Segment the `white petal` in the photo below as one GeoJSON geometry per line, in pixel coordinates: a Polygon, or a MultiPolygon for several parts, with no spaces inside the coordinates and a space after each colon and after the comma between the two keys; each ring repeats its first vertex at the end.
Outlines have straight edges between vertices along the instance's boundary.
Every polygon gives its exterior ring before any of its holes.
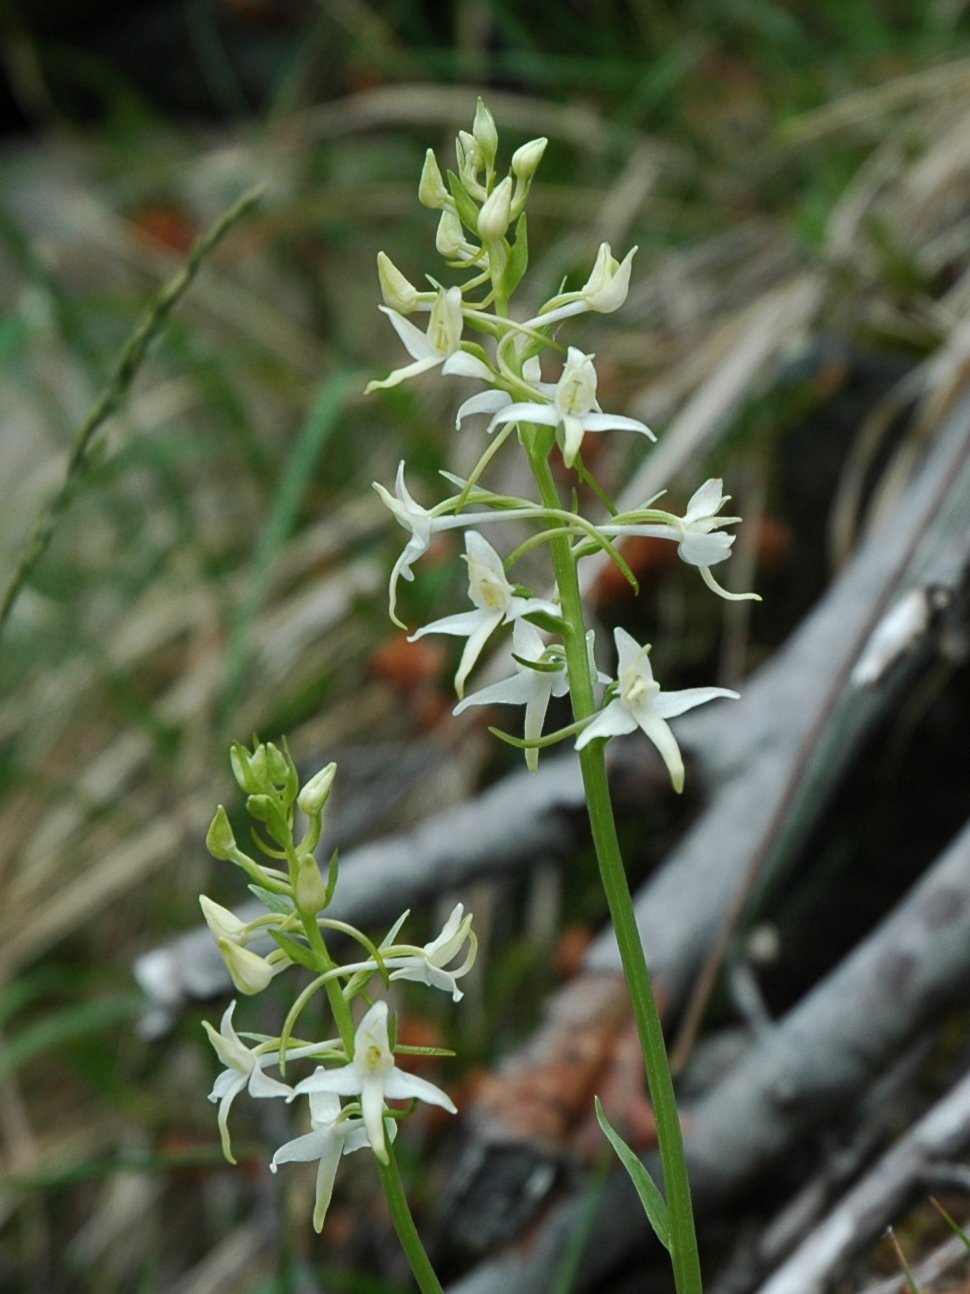
{"type": "Polygon", "coordinates": [[[493,414],[511,403],[511,398],[506,392],[492,389],[481,392],[464,401],[458,408],[455,425],[457,430],[466,417],[483,413],[493,414]]]}
{"type": "MultiPolygon", "coordinates": [[[[255,1098],[284,1097],[290,1097],[293,1092],[292,1087],[265,1074],[260,1066],[256,1065],[251,1073],[248,1084],[249,1095],[255,1098]]],[[[275,1055],[269,1063],[275,1063],[275,1055]]]]}
{"type": "Polygon", "coordinates": [[[673,787],[678,793],[682,792],[684,781],[684,768],[681,753],[673,733],[666,721],[656,712],[650,702],[635,708],[634,713],[637,722],[645,734],[658,750],[670,774],[673,787]]]}
{"type": "Polygon", "coordinates": [[[629,709],[618,700],[614,700],[605,707],[582,732],[575,743],[575,749],[580,750],[595,738],[606,738],[633,732],[637,726],[637,720],[629,709]]]}
{"type": "Polygon", "coordinates": [[[442,633],[456,636],[469,637],[476,632],[486,614],[478,609],[467,612],[457,613],[440,619],[420,628],[410,635],[407,641],[414,641],[428,633],[442,633]]]}
{"type": "Polygon", "coordinates": [[[488,638],[501,622],[504,613],[500,610],[491,614],[479,612],[480,624],[470,636],[462,655],[455,678],[456,693],[460,699],[463,694],[465,680],[476,662],[488,638]]]}
{"type": "Polygon", "coordinates": [[[678,546],[678,554],[686,563],[697,566],[710,566],[729,558],[735,537],[720,531],[701,533],[688,531],[678,546]]]}
{"type": "Polygon", "coordinates": [[[486,381],[490,381],[494,378],[495,374],[485,363],[476,357],[462,350],[453,352],[445,361],[442,370],[445,375],[455,375],[476,378],[486,381]]]}
{"type": "Polygon", "coordinates": [[[688,502],[684,520],[688,523],[697,519],[713,517],[727,500],[723,494],[723,479],[709,479],[696,490],[688,502]]]}
{"type": "Polygon", "coordinates": [[[325,1091],[344,1096],[360,1095],[361,1087],[361,1076],[352,1064],[330,1070],[319,1069],[312,1075],[304,1079],[294,1087],[294,1095],[325,1091]]]}
{"type": "Polygon", "coordinates": [[[614,636],[618,657],[618,678],[634,671],[647,681],[653,681],[653,676],[648,647],[642,646],[625,630],[619,626],[614,629],[614,636]]]}
{"type": "Polygon", "coordinates": [[[470,706],[502,704],[526,705],[532,693],[532,685],[527,675],[534,671],[521,670],[513,676],[482,689],[466,697],[454,708],[453,713],[457,716],[470,706]]]}
{"type": "Polygon", "coordinates": [[[599,432],[611,430],[626,430],[635,431],[646,435],[651,441],[656,441],[656,436],[648,426],[640,421],[629,417],[603,413],[588,413],[582,419],[586,431],[599,432]]]}
{"type": "Polygon", "coordinates": [[[341,1153],[340,1139],[331,1128],[315,1130],[295,1138],[281,1146],[273,1156],[270,1165],[271,1171],[276,1172],[279,1164],[290,1162],[310,1162],[318,1160],[332,1152],[335,1164],[341,1153]]]}
{"type": "MultiPolygon", "coordinates": [[[[362,1113],[369,1143],[376,1157],[383,1163],[387,1163],[387,1153],[384,1134],[384,1110],[385,1076],[368,1074],[363,1077],[360,1093],[362,1113]]],[[[384,1005],[386,1010],[386,1003],[376,1005],[384,1005]]]]}
{"type": "Polygon", "coordinates": [[[697,706],[719,698],[740,699],[740,694],[728,689],[713,687],[701,687],[660,693],[652,699],[651,706],[660,717],[667,719],[677,716],[697,706]]]}
{"type": "Polygon", "coordinates": [[[435,354],[433,357],[417,360],[413,363],[393,371],[387,378],[381,380],[368,383],[365,389],[365,394],[378,390],[391,388],[440,364],[442,360],[440,355],[435,354]]]}
{"type": "Polygon", "coordinates": [[[560,415],[554,405],[526,402],[511,404],[493,417],[487,428],[488,433],[492,432],[496,426],[517,422],[530,422],[555,427],[559,425],[560,415]]]}
{"type": "Polygon", "coordinates": [[[380,310],[387,315],[398,336],[408,353],[415,360],[433,359],[437,362],[441,362],[442,357],[435,349],[424,332],[419,329],[409,320],[397,312],[385,306],[379,306],[380,310]]]}
{"type": "Polygon", "coordinates": [[[398,1100],[416,1099],[445,1109],[451,1113],[457,1113],[455,1105],[444,1091],[428,1081],[395,1067],[386,1077],[383,1086],[384,1095],[389,1099],[398,1100]]]}

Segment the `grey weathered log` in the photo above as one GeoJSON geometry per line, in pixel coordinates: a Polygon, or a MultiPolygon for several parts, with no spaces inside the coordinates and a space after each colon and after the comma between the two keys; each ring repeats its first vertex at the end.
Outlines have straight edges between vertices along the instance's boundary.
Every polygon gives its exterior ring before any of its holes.
{"type": "MultiPolygon", "coordinates": [[[[696,1208],[701,1217],[740,1203],[746,1190],[806,1137],[832,1127],[914,1036],[951,1008],[968,1005],[970,977],[970,823],[940,859],[869,937],[765,1036],[706,1097],[684,1112],[685,1144],[696,1208]]],[[[451,1285],[448,1294],[545,1294],[559,1261],[582,1218],[586,1202],[577,1194],[555,1209],[525,1246],[508,1251],[451,1285]]],[[[608,1181],[596,1215],[576,1291],[595,1290],[610,1271],[648,1243],[646,1222],[626,1178],[618,1174],[608,1181]]],[[[646,1160],[652,1173],[660,1172],[655,1154],[646,1160]]]]}
{"type": "Polygon", "coordinates": [[[934,1163],[962,1153],[970,1141],[970,1075],[966,1076],[904,1135],[877,1162],[816,1228],[808,1235],[786,1261],[759,1290],[757,1294],[824,1294],[853,1258],[864,1251],[920,1192],[926,1172],[934,1163]]]}

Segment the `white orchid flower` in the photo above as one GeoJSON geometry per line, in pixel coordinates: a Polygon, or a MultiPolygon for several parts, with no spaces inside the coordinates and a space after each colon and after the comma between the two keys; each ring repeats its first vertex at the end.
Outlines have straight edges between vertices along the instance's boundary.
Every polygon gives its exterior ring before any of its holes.
{"type": "Polygon", "coordinates": [[[554,603],[543,599],[518,597],[505,575],[504,566],[498,554],[476,530],[467,530],[466,535],[466,559],[469,575],[469,596],[475,607],[474,611],[455,614],[433,622],[410,635],[409,641],[414,641],[428,633],[439,633],[468,638],[455,679],[455,687],[459,699],[463,694],[465,681],[492,632],[502,624],[513,623],[530,614],[543,613],[559,616],[560,608],[554,603]]]}
{"type": "Polygon", "coordinates": [[[561,377],[556,385],[551,402],[515,402],[494,414],[489,427],[489,432],[498,425],[513,422],[531,422],[563,429],[563,457],[567,466],[572,466],[587,432],[599,432],[616,429],[636,431],[655,441],[654,433],[643,423],[630,417],[602,413],[596,400],[597,378],[592,355],[585,354],[575,347],[570,347],[561,377]]]}
{"type": "Polygon", "coordinates": [[[493,375],[488,366],[475,357],[461,350],[461,339],[463,327],[462,296],[458,286],[440,290],[431,310],[427,332],[423,333],[398,311],[382,305],[378,308],[386,314],[408,353],[414,362],[395,370],[386,379],[369,382],[364,393],[391,387],[439,365],[445,374],[471,376],[490,380],[493,375]]]}
{"type": "Polygon", "coordinates": [[[594,266],[587,281],[580,290],[557,295],[548,304],[548,308],[523,326],[531,328],[543,327],[585,312],[612,313],[623,305],[628,294],[633,258],[638,249],[635,245],[620,263],[613,257],[609,243],[601,243],[594,266]]]}
{"type": "MultiPolygon", "coordinates": [[[[354,1117],[341,1119],[342,1106],[338,1096],[328,1091],[310,1093],[309,1100],[312,1131],[287,1142],[278,1149],[271,1160],[270,1169],[275,1174],[281,1163],[318,1161],[313,1225],[317,1234],[322,1230],[332,1195],[340,1157],[369,1145],[367,1133],[362,1119],[354,1117]]],[[[389,1134],[393,1137],[397,1125],[392,1124],[389,1134]]],[[[328,1072],[318,1066],[316,1075],[328,1072]]]]}
{"type": "Polygon", "coordinates": [[[396,615],[397,580],[413,581],[412,564],[426,552],[435,533],[502,520],[516,519],[533,515],[532,511],[525,509],[457,514],[442,514],[435,510],[427,510],[413,498],[406,485],[404,475],[404,460],[399,463],[393,495],[380,483],[374,482],[373,487],[399,524],[409,532],[410,538],[391,571],[389,582],[389,612],[391,620],[401,628],[405,627],[396,615]]]}
{"type": "MultiPolygon", "coordinates": [[[[218,1034],[207,1020],[202,1023],[218,1058],[225,1068],[217,1077],[209,1096],[210,1101],[219,1103],[218,1120],[224,1156],[231,1164],[236,1162],[232,1154],[227,1120],[233,1100],[244,1088],[248,1088],[249,1095],[256,1098],[271,1097],[292,1098],[294,1089],[285,1083],[272,1078],[264,1073],[265,1066],[278,1063],[279,1055],[277,1044],[259,1044],[251,1049],[246,1046],[233,1027],[232,1018],[236,1003],[232,1001],[224,1013],[218,1034]]],[[[334,1046],[335,1042],[326,1042],[287,1050],[287,1059],[298,1059],[334,1046]]]]}
{"type": "Polygon", "coordinates": [[[724,589],[710,573],[710,567],[729,557],[735,537],[725,534],[721,528],[741,521],[741,517],[717,515],[730,497],[723,494],[722,479],[709,479],[695,491],[688,502],[683,518],[671,516],[669,521],[649,523],[609,523],[597,528],[611,538],[635,535],[675,540],[678,544],[678,554],[683,561],[698,568],[706,584],[718,595],[728,600],[761,600],[755,593],[735,594],[724,589]]]}
{"type": "Polygon", "coordinates": [[[359,1097],[367,1139],[375,1156],[383,1163],[388,1163],[384,1124],[385,1100],[420,1100],[456,1113],[456,1108],[447,1094],[430,1082],[397,1067],[388,1042],[388,1003],[379,1001],[368,1010],[359,1023],[355,1034],[353,1058],[346,1066],[333,1069],[319,1069],[296,1086],[295,1094],[327,1092],[346,1097],[359,1097]]]}
{"type": "Polygon", "coordinates": [[[414,981],[449,992],[456,1003],[464,995],[455,982],[470,970],[474,962],[477,949],[477,939],[471,928],[472,913],[464,914],[463,904],[457,903],[438,936],[422,948],[415,948],[413,953],[397,954],[384,958],[384,966],[392,969],[390,979],[414,981]],[[468,951],[464,961],[456,969],[446,969],[460,954],[467,942],[468,951]]]}
{"type": "Polygon", "coordinates": [[[684,783],[684,765],[678,745],[667,721],[697,706],[718,698],[740,699],[738,693],[729,689],[706,687],[663,692],[653,676],[649,658],[650,645],[641,646],[621,627],[614,630],[618,662],[616,695],[584,730],[575,743],[578,751],[592,740],[630,733],[639,727],[657,748],[670,774],[674,790],[681,793],[684,783]]]}
{"type": "MultiPolygon", "coordinates": [[[[523,734],[526,740],[533,740],[541,736],[546,714],[551,698],[564,696],[570,690],[562,648],[547,646],[537,628],[526,620],[515,621],[513,629],[512,652],[515,662],[515,671],[513,675],[468,696],[454,708],[456,716],[470,706],[500,704],[525,705],[523,734]]],[[[531,772],[538,768],[538,749],[526,749],[525,754],[527,766],[531,772]]]]}

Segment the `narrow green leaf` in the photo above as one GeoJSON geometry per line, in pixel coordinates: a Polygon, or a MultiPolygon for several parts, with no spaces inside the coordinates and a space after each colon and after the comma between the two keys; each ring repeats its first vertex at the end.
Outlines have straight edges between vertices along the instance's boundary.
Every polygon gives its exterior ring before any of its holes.
{"type": "Polygon", "coordinates": [[[668,1206],[660,1190],[639,1158],[626,1144],[608,1121],[598,1096],[594,1097],[595,1113],[601,1129],[626,1170],[637,1192],[651,1226],[661,1244],[670,1252],[671,1247],[670,1224],[668,1206]]]}
{"type": "Polygon", "coordinates": [[[274,940],[292,961],[312,971],[319,971],[320,967],[314,955],[306,946],[277,930],[270,930],[269,933],[274,940]]]}

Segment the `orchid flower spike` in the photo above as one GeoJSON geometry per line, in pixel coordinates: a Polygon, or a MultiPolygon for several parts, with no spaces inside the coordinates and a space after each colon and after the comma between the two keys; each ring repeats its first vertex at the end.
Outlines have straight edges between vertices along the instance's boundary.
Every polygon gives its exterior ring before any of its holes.
{"type": "Polygon", "coordinates": [[[463,319],[461,290],[457,286],[440,290],[431,310],[427,333],[423,333],[398,311],[382,305],[378,308],[386,314],[408,353],[414,362],[395,370],[384,380],[369,382],[364,393],[389,388],[438,366],[447,374],[471,376],[489,380],[492,376],[491,370],[479,359],[461,350],[463,319]]]}
{"type": "Polygon", "coordinates": [[[681,793],[684,783],[684,765],[678,745],[667,721],[699,705],[718,698],[740,699],[738,693],[728,689],[705,687],[663,692],[653,676],[649,658],[650,645],[641,646],[622,628],[616,627],[614,635],[618,656],[617,695],[598,713],[576,741],[576,749],[580,750],[592,740],[630,733],[639,727],[657,748],[670,774],[674,790],[681,793]]]}
{"type": "Polygon", "coordinates": [[[420,1100],[456,1113],[456,1108],[447,1094],[430,1082],[397,1067],[389,1043],[387,1002],[379,1001],[370,1007],[359,1023],[355,1034],[353,1057],[349,1064],[333,1069],[319,1069],[296,1086],[295,1094],[327,1092],[346,1097],[359,1096],[366,1136],[375,1155],[383,1164],[388,1162],[384,1124],[385,1100],[420,1100]]]}
{"type": "Polygon", "coordinates": [[[499,425],[514,422],[531,422],[562,429],[563,460],[570,468],[574,463],[586,433],[613,430],[632,430],[655,440],[655,435],[644,423],[629,417],[602,413],[596,400],[597,378],[592,355],[585,354],[575,347],[570,347],[564,367],[551,402],[515,402],[496,412],[489,426],[489,432],[499,425]]]}
{"type": "Polygon", "coordinates": [[[414,641],[428,633],[439,633],[468,638],[455,679],[456,692],[460,699],[463,694],[465,681],[491,634],[502,624],[513,623],[527,615],[541,613],[558,616],[560,609],[555,603],[542,599],[519,597],[506,577],[502,560],[480,533],[470,529],[466,534],[466,558],[469,576],[469,596],[476,610],[448,616],[428,624],[411,635],[408,641],[414,641]]]}

